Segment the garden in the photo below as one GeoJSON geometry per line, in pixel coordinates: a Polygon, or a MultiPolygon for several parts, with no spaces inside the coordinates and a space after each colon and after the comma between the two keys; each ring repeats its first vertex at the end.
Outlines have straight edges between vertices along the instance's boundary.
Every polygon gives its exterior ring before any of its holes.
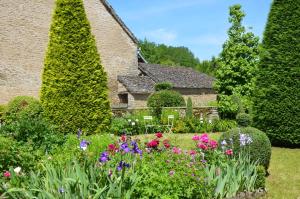
{"type": "Polygon", "coordinates": [[[228,38],[217,61],[218,66],[215,72],[215,90],[218,95],[215,105],[219,113],[219,117],[212,117],[208,113],[195,114],[192,99],[185,100],[182,95],[174,90],[169,82],[163,82],[155,85],[155,90],[147,100],[147,108],[118,116],[113,114],[110,106],[107,75],[102,64],[89,23],[86,17],[82,0],[57,0],[50,31],[48,48],[46,54],[39,100],[28,96],[17,96],[6,104],[0,106],[0,192],[0,198],[33,199],[120,198],[159,198],[163,199],[186,198],[196,199],[243,198],[296,198],[300,196],[299,160],[300,156],[299,62],[299,49],[299,23],[295,23],[299,18],[299,5],[289,1],[275,1],[273,2],[262,45],[257,37],[241,24],[245,15],[239,4],[230,7],[228,38]],[[146,125],[145,118],[151,118],[151,125],[146,125]],[[178,107],[184,107],[184,113],[178,111],[178,107]],[[281,16],[290,16],[289,21],[281,16]]]}

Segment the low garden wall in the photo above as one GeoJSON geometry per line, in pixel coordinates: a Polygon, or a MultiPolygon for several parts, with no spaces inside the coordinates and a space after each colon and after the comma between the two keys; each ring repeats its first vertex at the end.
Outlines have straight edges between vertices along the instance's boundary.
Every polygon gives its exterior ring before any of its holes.
{"type": "MultiPolygon", "coordinates": [[[[217,107],[213,106],[203,106],[199,107],[193,107],[193,113],[194,117],[198,117],[199,118],[204,117],[210,119],[218,119],[219,117],[217,107]]],[[[149,112],[149,108],[142,107],[142,108],[129,109],[125,108],[113,108],[112,111],[114,116],[119,117],[129,114],[141,111],[142,112],[149,112]]],[[[164,110],[169,110],[178,111],[181,118],[185,117],[186,113],[186,107],[165,107],[164,110]]]]}

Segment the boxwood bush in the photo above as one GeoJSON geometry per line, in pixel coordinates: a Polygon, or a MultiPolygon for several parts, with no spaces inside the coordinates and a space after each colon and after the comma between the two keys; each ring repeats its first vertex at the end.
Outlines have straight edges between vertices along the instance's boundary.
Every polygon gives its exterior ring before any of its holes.
{"type": "Polygon", "coordinates": [[[222,141],[225,140],[228,148],[232,148],[235,156],[237,156],[242,152],[250,153],[249,154],[252,161],[258,161],[260,165],[262,165],[267,169],[268,169],[270,161],[271,155],[271,145],[270,141],[265,133],[255,128],[251,127],[246,127],[244,128],[235,128],[223,133],[219,139],[219,145],[222,146],[222,141]],[[241,141],[241,134],[244,134],[251,137],[252,141],[250,144],[246,144],[245,146],[242,146],[241,141]]]}
{"type": "Polygon", "coordinates": [[[18,96],[14,98],[7,104],[7,105],[4,111],[3,118],[6,124],[12,123],[18,120],[23,119],[34,119],[40,117],[43,111],[41,104],[38,100],[32,97],[28,96],[18,96]]]}
{"type": "Polygon", "coordinates": [[[171,90],[163,90],[161,91],[155,92],[151,95],[149,97],[147,101],[147,106],[151,109],[153,114],[157,117],[160,118],[162,112],[162,108],[165,107],[181,107],[186,106],[185,100],[181,94],[175,91],[171,90]]]}
{"type": "Polygon", "coordinates": [[[244,127],[251,126],[252,122],[252,118],[249,114],[243,113],[239,113],[236,118],[236,120],[239,126],[244,127]]]}

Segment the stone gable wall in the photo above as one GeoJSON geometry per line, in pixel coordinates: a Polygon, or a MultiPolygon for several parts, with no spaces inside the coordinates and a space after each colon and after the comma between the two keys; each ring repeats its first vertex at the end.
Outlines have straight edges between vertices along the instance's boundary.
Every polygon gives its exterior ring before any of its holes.
{"type": "MultiPolygon", "coordinates": [[[[40,92],[42,68],[49,37],[49,32],[55,0],[5,0],[0,2],[0,98],[0,104],[6,103],[12,98],[19,95],[28,95],[38,97],[40,92]]],[[[101,60],[109,79],[110,98],[113,105],[119,102],[117,94],[118,90],[117,75],[134,75],[138,74],[136,50],[137,46],[117,22],[106,9],[100,0],[84,0],[85,9],[92,28],[92,32],[96,39],[98,50],[101,56],[101,60]]]]}

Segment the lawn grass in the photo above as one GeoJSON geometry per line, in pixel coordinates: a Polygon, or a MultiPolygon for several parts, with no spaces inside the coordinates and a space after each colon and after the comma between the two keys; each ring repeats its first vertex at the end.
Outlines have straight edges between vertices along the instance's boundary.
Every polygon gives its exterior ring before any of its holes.
{"type": "Polygon", "coordinates": [[[269,170],[270,174],[267,179],[267,187],[268,193],[265,198],[270,199],[300,199],[300,149],[292,149],[272,147],[272,154],[270,166],[269,170]]]}
{"type": "MultiPolygon", "coordinates": [[[[284,148],[272,147],[272,154],[270,166],[269,171],[270,174],[267,179],[266,185],[268,193],[263,199],[300,199],[300,149],[290,149],[284,148]]],[[[191,139],[194,134],[174,134],[164,134],[164,138],[170,139],[173,145],[179,146],[183,149],[191,149],[195,147],[195,143],[191,139]]],[[[144,135],[135,136],[143,142],[148,141],[155,138],[155,134],[150,134],[144,135]]],[[[218,139],[221,133],[210,133],[209,136],[213,139],[218,139]]]]}

